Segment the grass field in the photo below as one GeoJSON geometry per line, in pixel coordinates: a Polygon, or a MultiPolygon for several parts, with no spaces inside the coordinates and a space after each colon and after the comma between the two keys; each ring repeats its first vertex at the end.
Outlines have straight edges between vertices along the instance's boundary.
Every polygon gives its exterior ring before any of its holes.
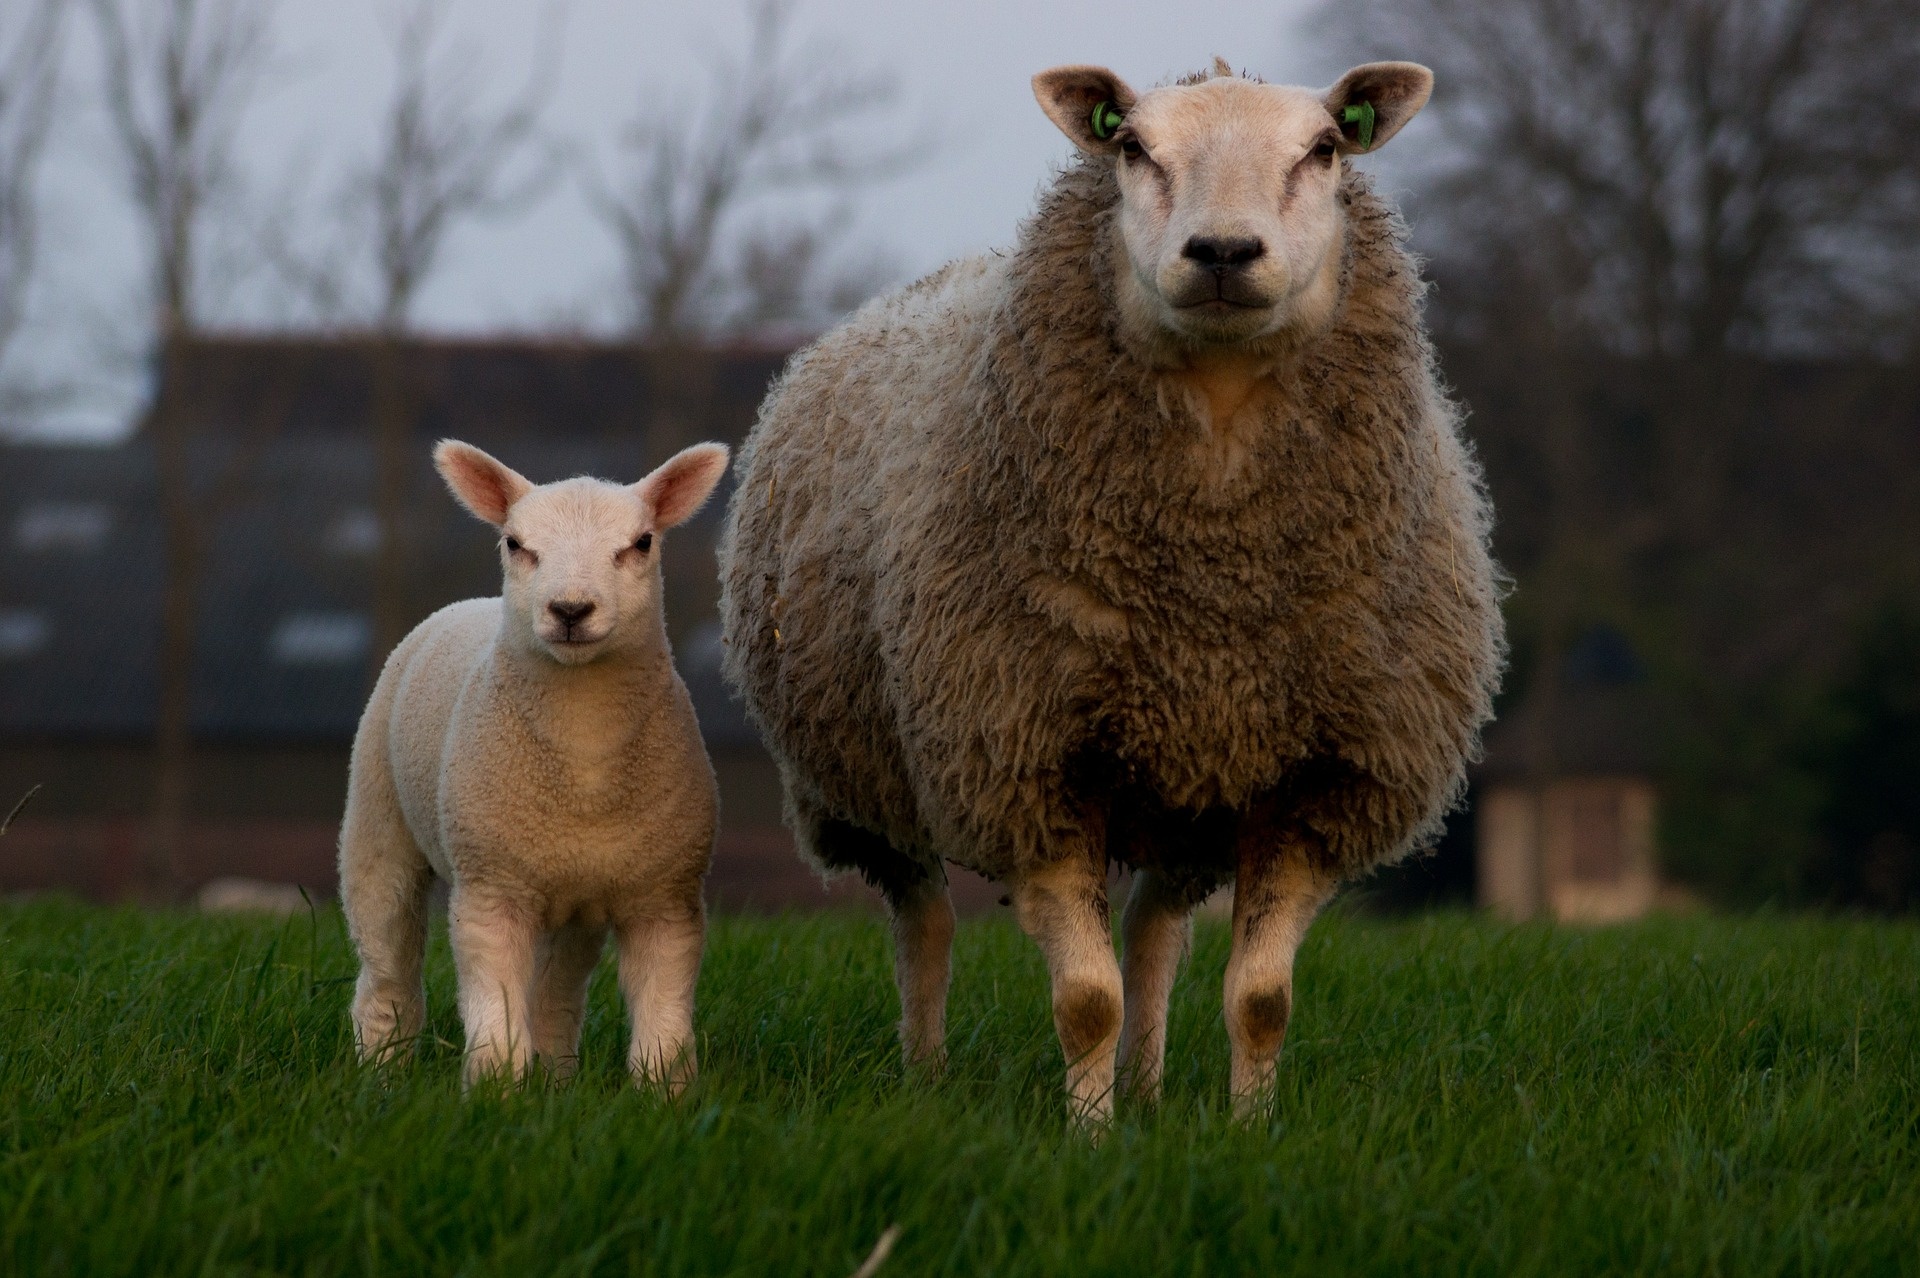
{"type": "Polygon", "coordinates": [[[1297,1008],[1271,1122],[1237,1127],[1225,1113],[1226,1048],[1217,993],[1227,937],[1203,925],[1174,1003],[1167,1102],[1153,1113],[1129,1109],[1097,1149],[1068,1131],[1038,954],[1003,918],[963,924],[956,964],[949,1076],[930,1088],[903,1079],[890,1031],[894,1007],[882,924],[858,915],[717,921],[701,986],[701,1082],[675,1107],[623,1086],[620,1018],[608,966],[597,975],[582,1076],[572,1087],[461,1099],[450,959],[438,937],[429,985],[436,1045],[388,1079],[353,1065],[345,1014],[353,965],[337,912],[280,923],[38,903],[0,907],[0,1273],[849,1274],[890,1224],[902,1229],[883,1274],[1533,1273],[1659,1271],[1693,1274],[1920,1272],[1920,926],[1783,918],[1665,921],[1597,932],[1514,929],[1459,915],[1390,922],[1334,912],[1311,934],[1297,970],[1297,1008]]]}

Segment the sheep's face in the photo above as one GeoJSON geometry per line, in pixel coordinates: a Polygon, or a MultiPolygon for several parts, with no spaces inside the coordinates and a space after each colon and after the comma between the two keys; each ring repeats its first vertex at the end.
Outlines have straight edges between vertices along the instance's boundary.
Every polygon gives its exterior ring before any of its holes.
{"type": "Polygon", "coordinates": [[[1218,62],[1213,78],[1136,94],[1109,71],[1092,67],[1062,67],[1035,77],[1035,92],[1046,112],[1081,149],[1112,162],[1121,193],[1117,278],[1123,309],[1135,323],[1195,346],[1230,346],[1289,331],[1316,331],[1330,323],[1337,305],[1344,223],[1336,192],[1345,156],[1378,148],[1425,104],[1432,73],[1411,63],[1377,63],[1354,69],[1327,92],[1248,81],[1218,62]]]}
{"type": "Polygon", "coordinates": [[[727,465],[728,450],[720,444],[702,444],[681,452],[637,484],[625,485],[581,477],[537,487],[480,450],[449,440],[436,448],[435,461],[456,497],[473,513],[500,529],[505,630],[514,647],[572,666],[657,643],[661,632],[660,534],[692,516],[710,495],[727,465]]]}

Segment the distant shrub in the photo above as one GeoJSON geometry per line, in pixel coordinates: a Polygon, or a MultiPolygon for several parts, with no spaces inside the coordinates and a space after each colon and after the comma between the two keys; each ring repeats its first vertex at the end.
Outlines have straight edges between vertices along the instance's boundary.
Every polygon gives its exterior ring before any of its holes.
{"type": "Polygon", "coordinates": [[[1888,605],[1868,619],[1837,675],[1824,682],[1783,680],[1743,689],[1707,680],[1677,696],[1663,775],[1662,853],[1667,871],[1721,904],[1740,906],[1762,904],[1904,911],[1920,908],[1920,615],[1907,606],[1888,605]]]}
{"type": "Polygon", "coordinates": [[[1810,772],[1819,779],[1822,798],[1816,814],[1817,837],[1804,879],[1814,899],[1884,911],[1920,909],[1920,615],[1904,607],[1887,607],[1865,627],[1853,659],[1834,686],[1806,754],[1810,772]]]}

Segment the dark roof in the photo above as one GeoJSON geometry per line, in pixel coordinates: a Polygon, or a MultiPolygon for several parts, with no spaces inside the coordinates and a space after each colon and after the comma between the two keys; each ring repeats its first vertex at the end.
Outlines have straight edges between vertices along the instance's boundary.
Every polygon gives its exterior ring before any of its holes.
{"type": "MultiPolygon", "coordinates": [[[[653,433],[661,413],[680,411],[722,429],[721,438],[742,438],[769,384],[785,363],[792,347],[660,348],[624,343],[504,338],[411,340],[402,345],[407,381],[418,409],[418,433],[430,440],[454,434],[488,450],[530,437],[584,442],[641,440],[653,433]]],[[[365,437],[373,390],[375,338],[352,334],[326,339],[236,334],[200,339],[187,346],[169,375],[214,434],[247,434],[265,429],[294,434],[365,437]]]]}
{"type": "MultiPolygon", "coordinates": [[[[370,680],[373,453],[367,421],[367,346],[351,339],[332,343],[223,340],[188,356],[189,382],[199,379],[191,470],[213,513],[198,622],[192,718],[197,737],[227,740],[345,740],[357,721],[370,680]]],[[[152,442],[140,435],[117,447],[19,445],[0,450],[0,739],[140,738],[151,733],[155,715],[164,547],[152,442]]],[[[429,465],[431,441],[449,435],[474,441],[538,480],[583,473],[635,479],[655,461],[649,388],[659,375],[654,353],[630,347],[504,343],[435,343],[419,348],[418,422],[407,532],[410,612],[417,618],[454,599],[497,593],[498,578],[489,535],[448,497],[429,465]]],[[[668,607],[683,670],[716,745],[755,739],[720,685],[711,577],[724,493],[668,544],[668,607]]],[[[781,354],[748,352],[682,352],[675,406],[687,438],[742,439],[781,354]]]]}
{"type": "Polygon", "coordinates": [[[1536,679],[1534,688],[1515,709],[1501,717],[1487,733],[1485,757],[1475,774],[1483,782],[1542,780],[1551,777],[1646,775],[1654,768],[1657,722],[1655,705],[1642,663],[1627,638],[1613,627],[1595,624],[1563,652],[1553,679],[1536,679]]]}

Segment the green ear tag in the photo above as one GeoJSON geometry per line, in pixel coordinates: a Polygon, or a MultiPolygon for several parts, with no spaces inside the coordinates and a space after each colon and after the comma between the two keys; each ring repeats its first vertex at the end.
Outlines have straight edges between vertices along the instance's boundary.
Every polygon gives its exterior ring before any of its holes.
{"type": "Polygon", "coordinates": [[[1110,139],[1117,131],[1124,119],[1124,115],[1113,101],[1105,100],[1096,105],[1092,110],[1090,120],[1092,132],[1097,139],[1104,141],[1110,139]]]}
{"type": "Polygon", "coordinates": [[[1376,115],[1375,109],[1371,102],[1363,101],[1356,104],[1346,106],[1343,110],[1341,118],[1343,124],[1358,124],[1356,140],[1363,151],[1371,148],[1376,115]]]}

